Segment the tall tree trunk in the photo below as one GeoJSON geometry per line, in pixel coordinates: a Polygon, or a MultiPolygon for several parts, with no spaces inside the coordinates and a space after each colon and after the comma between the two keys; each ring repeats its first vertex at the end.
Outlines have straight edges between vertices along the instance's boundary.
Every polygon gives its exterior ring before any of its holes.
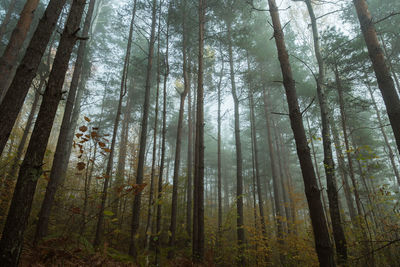
{"type": "Polygon", "coordinates": [[[239,103],[239,99],[237,95],[236,88],[234,68],[233,57],[232,41],[231,32],[231,26],[230,22],[226,22],[227,30],[227,35],[229,58],[230,70],[231,90],[234,103],[235,132],[236,161],[236,175],[237,189],[236,193],[237,201],[237,239],[239,251],[238,260],[238,266],[245,266],[244,252],[245,238],[244,230],[243,199],[243,174],[242,165],[243,163],[241,147],[240,130],[240,122],[239,103]]]}
{"type": "Polygon", "coordinates": [[[322,128],[322,138],[324,154],[324,167],[326,176],[328,200],[329,200],[329,209],[332,225],[333,235],[335,243],[337,256],[337,263],[340,265],[345,264],[347,260],[347,244],[342,225],[341,214],[340,215],[338,193],[335,174],[335,169],[331,144],[329,117],[329,114],[325,92],[325,70],[323,58],[320,49],[318,28],[317,27],[317,22],[312,5],[311,0],[305,0],[311,21],[314,44],[314,49],[319,69],[316,81],[317,85],[317,93],[319,102],[322,128]]]}
{"type": "Polygon", "coordinates": [[[80,23],[85,5],[85,0],[74,0],[63,32],[60,41],[54,61],[53,66],[35,125],[24,160],[21,166],[9,213],[6,222],[0,244],[0,266],[17,266],[22,247],[24,231],[27,225],[37,182],[42,173],[43,160],[46,148],[57,110],[59,102],[62,96],[62,88],[70,57],[74,46],[77,40],[76,32],[78,32],[80,23]]]}
{"type": "MultiPolygon", "coordinates": [[[[155,265],[159,266],[160,262],[160,249],[161,241],[160,243],[161,227],[161,202],[162,196],[164,168],[166,148],[166,119],[167,97],[167,83],[169,72],[169,58],[168,60],[169,52],[169,13],[168,15],[167,21],[166,38],[165,67],[164,79],[163,84],[163,95],[162,130],[161,155],[158,184],[157,195],[157,205],[156,228],[156,241],[155,239],[156,246],[155,265]]],[[[167,173],[168,176],[168,170],[167,173]]]]}
{"type": "Polygon", "coordinates": [[[372,62],[372,64],[377,80],[378,86],[381,92],[386,108],[387,112],[393,131],[397,145],[398,151],[400,153],[400,98],[396,91],[395,86],[388,67],[386,63],[385,57],[380,45],[375,28],[375,26],[368,8],[366,0],[352,0],[356,9],[362,32],[367,47],[369,52],[369,56],[372,62]]]}
{"type": "Polygon", "coordinates": [[[306,196],[307,198],[314,235],[317,255],[321,266],[335,266],[333,249],[331,244],[326,220],[324,216],[320,193],[318,187],[310,152],[308,145],[297,97],[295,84],[284,39],[284,36],[280,21],[278,9],[275,0],[268,0],[270,14],[272,19],[274,30],[274,35],[283,77],[283,83],[285,88],[289,110],[291,125],[296,143],[297,152],[301,167],[304,183],[306,196]]]}
{"type": "MultiPolygon", "coordinates": [[[[136,184],[142,184],[143,182],[145,159],[147,136],[148,121],[150,101],[151,79],[153,60],[153,56],[155,39],[155,35],[157,8],[157,0],[152,0],[152,20],[148,54],[147,70],[145,86],[145,98],[143,108],[143,113],[141,125],[141,132],[139,152],[138,161],[138,165],[136,175],[136,184]]],[[[132,213],[131,232],[130,241],[129,254],[135,258],[136,258],[137,254],[137,248],[135,242],[137,232],[139,228],[140,219],[141,199],[141,192],[135,195],[134,200],[132,213]]]]}
{"type": "Polygon", "coordinates": [[[40,0],[27,0],[21,13],[17,24],[12,33],[7,46],[3,54],[0,58],[0,103],[8,89],[7,86],[12,78],[12,73],[13,69],[17,62],[17,58],[24,42],[27,36],[33,20],[35,11],[37,8],[40,0]]]}
{"type": "MultiPolygon", "coordinates": [[[[74,102],[76,97],[76,90],[78,86],[86,48],[86,40],[81,40],[79,46],[72,79],[70,89],[65,107],[64,113],[61,125],[60,132],[57,143],[56,149],[50,174],[50,179],[47,186],[45,196],[39,214],[34,240],[35,245],[44,237],[48,234],[48,228],[51,211],[51,209],[54,203],[54,199],[58,188],[65,178],[66,174],[61,172],[62,170],[61,166],[64,164],[67,149],[67,146],[71,146],[71,143],[68,143],[68,136],[74,102]]],[[[82,33],[85,38],[88,35],[93,12],[95,4],[95,0],[91,0],[89,6],[82,33]]]]}
{"type": "Polygon", "coordinates": [[[172,198],[171,213],[171,220],[169,229],[170,233],[169,244],[170,248],[168,256],[170,258],[174,258],[174,250],[176,234],[177,209],[178,203],[178,184],[180,164],[181,143],[182,139],[182,130],[183,124],[184,110],[185,99],[188,93],[190,84],[189,83],[187,68],[188,59],[187,56],[187,38],[186,19],[185,15],[186,9],[186,0],[183,5],[184,5],[182,17],[183,39],[182,53],[183,55],[183,69],[184,87],[184,91],[180,95],[180,105],[178,119],[177,133],[175,151],[175,156],[173,178],[172,198]]]}
{"type": "MultiPolygon", "coordinates": [[[[123,184],[125,171],[125,161],[127,149],[128,132],[131,114],[130,115],[133,104],[133,97],[134,85],[130,84],[128,89],[128,96],[127,103],[125,109],[124,116],[124,120],[122,128],[122,133],[118,160],[116,176],[115,180],[114,191],[113,211],[116,217],[118,216],[119,196],[120,188],[123,184]]],[[[121,88],[127,86],[128,78],[128,69],[131,53],[134,25],[136,13],[137,5],[137,0],[134,0],[133,5],[132,17],[131,17],[129,33],[128,37],[128,41],[125,54],[123,76],[121,80],[121,88]]],[[[134,81],[131,82],[134,83],[134,81]]]]}
{"type": "MultiPolygon", "coordinates": [[[[266,91],[264,88],[263,93],[264,109],[266,121],[267,136],[268,146],[272,176],[273,188],[274,195],[275,217],[277,229],[277,237],[279,244],[283,245],[283,217],[284,213],[282,209],[282,206],[280,202],[280,198],[281,198],[278,186],[278,171],[276,165],[276,160],[275,155],[276,155],[273,144],[272,135],[271,114],[269,108],[268,98],[267,97],[266,91]]],[[[282,253],[280,253],[280,259],[282,264],[284,264],[284,257],[282,253]]]]}
{"type": "Polygon", "coordinates": [[[15,6],[17,2],[17,0],[10,0],[10,2],[7,11],[3,20],[0,26],[0,47],[2,43],[2,40],[6,31],[8,24],[9,23],[13,12],[14,12],[15,6]]]}
{"type": "MultiPolygon", "coordinates": [[[[264,209],[263,192],[262,188],[259,161],[258,154],[257,131],[256,132],[255,110],[254,112],[255,107],[252,84],[249,81],[249,96],[250,116],[251,134],[252,144],[254,152],[254,161],[256,176],[255,174],[256,179],[257,189],[258,202],[260,217],[261,228],[266,247],[268,247],[266,240],[266,234],[267,236],[266,227],[264,209]]],[[[248,71],[250,71],[250,64],[248,59],[248,71]]]]}
{"type": "Polygon", "coordinates": [[[153,197],[154,199],[154,180],[156,169],[155,165],[157,156],[157,134],[158,124],[159,102],[160,80],[161,76],[160,71],[160,45],[161,23],[161,8],[160,10],[158,21],[158,34],[157,38],[158,42],[157,53],[157,84],[156,95],[155,104],[156,102],[155,111],[155,115],[153,133],[153,141],[152,160],[150,180],[149,196],[148,205],[147,219],[145,232],[146,238],[146,249],[148,249],[150,244],[150,238],[152,234],[152,228],[153,230],[152,223],[152,208],[154,204],[153,197]]]}
{"type": "Polygon", "coordinates": [[[192,197],[193,191],[192,187],[193,159],[193,122],[192,117],[191,82],[191,62],[189,57],[188,62],[188,112],[188,140],[187,163],[187,192],[186,215],[186,232],[190,238],[192,234],[192,197]]]}
{"type": "Polygon", "coordinates": [[[46,49],[47,45],[54,30],[61,12],[66,0],[51,0],[49,3],[43,16],[40,20],[35,32],[30,42],[23,58],[18,68],[17,68],[15,76],[0,105],[0,114],[7,114],[7,116],[0,116],[0,125],[3,125],[0,129],[0,153],[2,153],[12,129],[20,111],[33,79],[36,75],[41,59],[46,49]]]}
{"type": "Polygon", "coordinates": [[[221,147],[221,120],[222,122],[221,113],[221,104],[222,100],[221,97],[221,89],[222,81],[224,74],[224,62],[222,50],[222,44],[220,44],[220,48],[221,58],[222,63],[219,80],[217,88],[218,100],[218,114],[217,121],[218,125],[217,142],[217,179],[218,201],[218,248],[221,249],[222,227],[222,170],[221,147]]]}
{"type": "Polygon", "coordinates": [[[198,73],[197,78],[198,82],[197,89],[197,98],[196,127],[195,149],[194,178],[194,188],[193,195],[194,199],[193,226],[192,254],[194,263],[198,263],[204,261],[204,243],[205,239],[204,232],[204,95],[203,80],[204,72],[203,68],[204,46],[204,37],[206,18],[206,0],[198,0],[198,12],[199,26],[198,39],[199,43],[198,54],[198,73]]]}

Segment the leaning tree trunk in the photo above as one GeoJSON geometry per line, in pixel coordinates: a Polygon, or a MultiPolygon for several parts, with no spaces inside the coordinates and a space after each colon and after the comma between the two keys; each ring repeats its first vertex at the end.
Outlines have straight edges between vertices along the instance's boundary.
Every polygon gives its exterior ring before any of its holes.
{"type": "MultiPolygon", "coordinates": [[[[68,140],[68,136],[73,107],[76,95],[76,91],[82,69],[83,61],[86,48],[86,40],[81,40],[78,50],[77,57],[74,68],[74,72],[71,83],[70,89],[65,107],[64,113],[61,125],[60,132],[57,143],[56,149],[50,174],[50,179],[47,186],[45,196],[39,214],[34,240],[35,245],[44,237],[48,234],[48,228],[51,211],[53,205],[56,192],[59,186],[65,178],[66,174],[61,172],[62,170],[62,165],[66,159],[67,146],[71,146],[72,144],[67,142],[68,140]]],[[[86,17],[82,34],[84,37],[88,35],[93,12],[95,4],[95,0],[91,0],[89,6],[88,12],[86,17]]]]}
{"type": "Polygon", "coordinates": [[[243,174],[242,165],[243,163],[241,147],[240,130],[240,122],[239,103],[239,99],[237,95],[236,88],[234,70],[232,42],[231,31],[231,26],[230,22],[227,22],[227,35],[229,58],[230,70],[231,90],[234,103],[235,132],[236,161],[236,175],[237,189],[236,193],[237,201],[237,223],[236,227],[237,231],[237,243],[239,250],[238,261],[238,265],[242,266],[245,265],[244,253],[245,237],[243,225],[244,225],[243,204],[243,174]]]}
{"type": "Polygon", "coordinates": [[[396,89],[388,67],[386,63],[385,57],[380,45],[373,20],[368,8],[366,0],[352,0],[356,9],[362,32],[369,54],[377,80],[378,86],[381,92],[387,111],[390,122],[395,138],[397,144],[398,152],[400,152],[400,98],[396,91],[396,89]]]}
{"type": "Polygon", "coordinates": [[[311,21],[314,44],[314,49],[319,68],[318,76],[316,80],[317,86],[317,93],[319,102],[322,128],[322,137],[324,156],[324,166],[326,177],[329,209],[331,220],[334,240],[335,242],[337,257],[337,261],[339,265],[345,264],[347,260],[347,244],[342,225],[342,221],[339,206],[338,192],[337,187],[335,173],[335,168],[331,144],[332,143],[330,134],[329,114],[325,92],[325,74],[324,61],[320,49],[318,28],[317,27],[317,22],[311,2],[311,0],[305,0],[311,21]]]}
{"type": "Polygon", "coordinates": [[[172,198],[170,227],[169,229],[170,233],[169,244],[170,248],[168,256],[170,259],[174,257],[175,247],[176,229],[177,217],[178,195],[178,185],[180,162],[181,145],[182,137],[182,129],[183,125],[184,109],[185,99],[188,93],[190,84],[189,83],[187,67],[188,58],[187,57],[187,33],[185,15],[186,0],[183,5],[184,5],[182,17],[183,39],[182,53],[183,55],[183,69],[184,87],[184,91],[180,95],[180,105],[178,119],[177,133],[175,151],[175,156],[173,178],[172,198]]]}
{"type": "Polygon", "coordinates": [[[2,238],[0,242],[0,266],[17,266],[18,264],[23,242],[24,232],[28,221],[37,182],[43,172],[43,160],[52,127],[57,110],[59,102],[62,96],[62,88],[73,48],[77,40],[76,34],[79,30],[80,23],[85,5],[85,0],[74,0],[66,24],[65,28],[62,34],[49,78],[40,109],[30,141],[24,160],[21,165],[10,209],[3,232],[2,238]]]}
{"type": "Polygon", "coordinates": [[[17,68],[15,76],[0,105],[0,114],[7,114],[7,116],[0,116],[0,138],[0,155],[3,151],[5,146],[25,99],[31,85],[32,81],[36,75],[42,57],[52,34],[55,28],[62,9],[66,1],[67,0],[51,0],[49,3],[43,16],[40,20],[35,32],[30,42],[23,58],[18,68],[17,68]]]}
{"type": "MultiPolygon", "coordinates": [[[[147,70],[145,86],[145,97],[143,107],[143,114],[141,126],[141,132],[139,152],[138,161],[138,165],[136,175],[136,184],[142,184],[143,182],[145,159],[146,146],[147,138],[147,134],[149,111],[150,101],[151,79],[153,61],[153,57],[155,38],[156,17],[157,11],[157,0],[152,0],[152,19],[151,30],[148,54],[147,70]]],[[[139,228],[140,219],[141,199],[141,192],[135,195],[134,200],[132,212],[131,232],[130,241],[129,254],[135,258],[136,258],[137,254],[137,248],[135,242],[137,232],[139,228]]]]}
{"type": "Polygon", "coordinates": [[[204,40],[206,9],[206,0],[198,0],[198,7],[199,28],[198,37],[199,42],[198,55],[198,73],[197,78],[198,82],[197,89],[197,100],[196,123],[195,154],[194,169],[195,169],[194,176],[194,186],[193,195],[194,199],[193,216],[193,229],[192,252],[193,261],[196,263],[201,263],[204,259],[204,238],[205,240],[204,231],[204,97],[203,78],[204,72],[203,68],[204,46],[204,40]]]}
{"type": "Polygon", "coordinates": [[[326,220],[324,216],[320,193],[318,187],[310,152],[308,145],[298,101],[297,97],[295,84],[285,43],[284,36],[280,21],[278,9],[275,0],[268,0],[274,31],[274,35],[283,77],[283,83],[285,88],[289,110],[291,125],[296,143],[297,152],[302,172],[307,200],[314,234],[316,250],[319,260],[321,266],[335,266],[333,249],[331,244],[326,220]]]}
{"type": "Polygon", "coordinates": [[[12,78],[12,73],[14,68],[17,63],[17,58],[25,40],[28,34],[30,28],[35,15],[35,11],[37,8],[40,0],[28,0],[25,4],[23,9],[21,13],[17,24],[12,33],[9,41],[7,45],[3,54],[0,59],[0,103],[7,90],[7,86],[12,78]]]}

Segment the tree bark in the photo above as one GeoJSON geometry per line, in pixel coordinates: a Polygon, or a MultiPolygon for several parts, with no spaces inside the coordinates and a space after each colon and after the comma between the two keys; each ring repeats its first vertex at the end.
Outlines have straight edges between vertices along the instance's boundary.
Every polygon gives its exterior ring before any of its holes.
{"type": "Polygon", "coordinates": [[[199,26],[198,39],[199,43],[198,52],[198,73],[197,98],[196,127],[195,147],[194,180],[194,188],[193,195],[194,199],[193,226],[192,255],[194,263],[201,263],[204,259],[204,238],[205,240],[204,231],[204,97],[203,78],[204,72],[203,68],[204,46],[204,38],[206,11],[206,0],[198,0],[198,12],[199,26]]]}
{"type": "Polygon", "coordinates": [[[284,39],[284,36],[280,21],[278,9],[275,0],[268,0],[270,13],[272,19],[274,30],[274,35],[283,77],[283,83],[285,88],[289,110],[289,115],[294,136],[296,143],[297,152],[301,167],[310,214],[314,235],[317,255],[321,266],[335,266],[333,249],[331,244],[327,225],[323,210],[320,193],[318,189],[317,182],[305,132],[297,97],[295,84],[284,39]]]}
{"type": "Polygon", "coordinates": [[[0,129],[0,154],[3,151],[16,119],[25,99],[26,95],[35,76],[42,57],[46,49],[46,48],[66,0],[51,0],[48,5],[44,14],[40,21],[34,34],[29,44],[24,57],[21,62],[17,70],[13,80],[9,88],[0,105],[0,114],[7,114],[7,116],[0,116],[0,125],[3,125],[0,129]]]}
{"type": "MultiPolygon", "coordinates": [[[[148,54],[147,70],[145,86],[145,98],[143,108],[143,113],[141,125],[141,132],[139,152],[138,161],[138,165],[136,175],[136,184],[142,184],[143,182],[145,160],[145,156],[147,136],[148,121],[150,101],[151,80],[151,76],[153,61],[153,57],[155,38],[156,17],[157,13],[157,0],[152,0],[152,20],[148,54]]],[[[138,230],[140,221],[141,197],[141,192],[135,195],[134,200],[132,213],[131,230],[129,254],[135,258],[137,257],[137,248],[135,242],[136,237],[135,237],[138,230]]]]}
{"type": "Polygon", "coordinates": [[[189,237],[191,237],[192,233],[192,204],[193,206],[192,195],[193,195],[192,188],[193,158],[193,126],[192,113],[191,90],[191,62],[189,58],[188,63],[188,88],[189,86],[188,93],[188,140],[187,163],[187,189],[186,222],[186,230],[189,237]]]}
{"type": "Polygon", "coordinates": [[[388,67],[386,63],[385,57],[380,45],[375,28],[375,26],[368,8],[366,0],[352,0],[356,9],[362,32],[369,54],[377,80],[378,86],[382,94],[382,95],[390,122],[395,138],[397,144],[398,152],[400,152],[400,98],[396,91],[396,89],[388,67]]]}
{"type": "MultiPolygon", "coordinates": [[[[62,88],[70,57],[74,46],[77,40],[76,34],[79,29],[79,25],[81,20],[85,4],[85,0],[74,0],[64,30],[62,34],[48,82],[37,119],[35,125],[24,160],[20,169],[16,186],[0,244],[0,266],[17,266],[22,247],[24,231],[27,225],[37,182],[42,173],[43,160],[51,130],[57,110],[57,108],[62,96],[62,88]]],[[[18,74],[16,77],[21,78],[18,74]]]]}
{"type": "Polygon", "coordinates": [[[0,103],[8,89],[7,86],[12,78],[12,73],[13,69],[17,62],[17,58],[19,53],[26,38],[30,28],[35,15],[34,13],[38,6],[40,0],[27,0],[21,13],[17,24],[12,33],[8,43],[3,54],[0,59],[0,103]]]}
{"type": "MultiPolygon", "coordinates": [[[[76,96],[76,92],[82,68],[86,47],[86,40],[81,40],[79,45],[76,62],[75,61],[74,71],[62,121],[59,135],[50,175],[50,179],[47,186],[45,196],[39,214],[34,240],[35,246],[44,237],[48,234],[48,228],[51,211],[56,193],[59,186],[65,178],[66,174],[61,172],[64,170],[61,167],[66,159],[67,146],[71,146],[68,139],[68,134],[70,130],[71,122],[70,124],[74,104],[76,96]]],[[[85,38],[88,35],[93,12],[95,4],[95,0],[91,0],[89,6],[82,33],[85,38]]]]}

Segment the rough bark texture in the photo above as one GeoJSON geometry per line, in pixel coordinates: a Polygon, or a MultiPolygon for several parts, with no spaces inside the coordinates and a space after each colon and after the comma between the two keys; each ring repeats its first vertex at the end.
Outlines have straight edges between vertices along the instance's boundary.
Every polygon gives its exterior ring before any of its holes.
{"type": "Polygon", "coordinates": [[[61,12],[66,0],[51,0],[48,5],[44,14],[39,23],[26,51],[25,55],[17,69],[16,73],[12,82],[0,105],[0,114],[7,114],[7,116],[0,116],[0,125],[3,125],[0,129],[0,154],[3,150],[14,125],[15,121],[22,106],[31,84],[36,74],[42,57],[46,49],[47,45],[54,30],[61,12]]]}
{"type": "Polygon", "coordinates": [[[204,37],[205,26],[206,6],[206,0],[199,0],[198,3],[199,31],[198,38],[199,42],[198,55],[198,69],[197,101],[196,124],[195,153],[194,174],[194,186],[193,195],[194,199],[193,226],[192,255],[194,263],[202,262],[204,259],[204,186],[204,98],[203,77],[204,37]]]}
{"type": "Polygon", "coordinates": [[[187,163],[187,190],[186,223],[186,230],[189,237],[191,237],[192,233],[192,199],[193,191],[192,186],[193,180],[192,182],[193,162],[193,126],[192,113],[191,90],[191,80],[190,69],[191,71],[190,65],[191,63],[189,59],[188,64],[188,88],[189,86],[188,93],[188,140],[187,163]]]}
{"type": "MultiPolygon", "coordinates": [[[[78,84],[83,63],[86,46],[86,40],[81,40],[78,50],[77,57],[74,68],[74,73],[73,75],[61,125],[60,132],[57,143],[56,149],[50,174],[50,179],[47,186],[45,196],[41,208],[35,234],[34,243],[35,244],[47,235],[51,209],[53,205],[56,192],[60,184],[65,178],[66,173],[62,173],[62,165],[66,159],[67,146],[71,146],[71,143],[68,143],[68,136],[73,107],[75,101],[78,84]]],[[[89,32],[93,11],[94,10],[95,0],[91,0],[89,6],[82,33],[83,36],[87,36],[89,32]]]]}
{"type": "Polygon", "coordinates": [[[0,60],[0,103],[8,88],[7,86],[12,78],[12,72],[17,60],[18,55],[26,38],[33,20],[35,11],[37,8],[40,0],[28,0],[25,4],[23,9],[20,15],[18,22],[11,35],[10,39],[0,60]]]}
{"type": "MultiPolygon", "coordinates": [[[[141,125],[141,132],[139,152],[138,161],[138,165],[136,175],[136,184],[142,184],[144,175],[145,154],[146,150],[147,134],[149,112],[150,100],[151,80],[151,76],[153,61],[153,56],[155,39],[155,35],[157,7],[157,0],[152,0],[152,21],[150,38],[149,43],[147,70],[145,86],[145,98],[143,108],[143,113],[141,125]]],[[[130,241],[129,254],[135,258],[136,258],[137,254],[137,248],[135,242],[137,232],[139,228],[140,219],[141,199],[141,193],[139,192],[134,198],[133,208],[132,212],[131,231],[130,241]]]]}
{"type": "Polygon", "coordinates": [[[400,153],[400,98],[396,91],[395,86],[388,67],[386,63],[385,57],[380,45],[375,28],[366,0],[352,0],[356,9],[358,18],[361,26],[361,30],[365,41],[377,80],[378,86],[381,92],[386,108],[387,112],[397,145],[398,150],[400,153]]]}
{"type": "Polygon", "coordinates": [[[24,233],[28,220],[37,183],[38,180],[42,173],[43,159],[48,141],[58,106],[62,96],[62,88],[72,50],[77,39],[76,34],[78,30],[85,4],[85,0],[75,0],[72,5],[70,13],[67,20],[65,28],[62,34],[48,82],[40,109],[26,154],[21,166],[9,213],[6,222],[0,244],[0,266],[17,266],[22,247],[24,233]]]}
{"type": "Polygon", "coordinates": [[[324,166],[327,184],[327,191],[329,203],[329,209],[333,232],[333,235],[336,247],[337,261],[339,265],[347,263],[347,244],[342,225],[341,214],[340,215],[338,193],[335,174],[335,166],[334,164],[331,143],[329,116],[329,112],[325,94],[325,71],[323,58],[320,49],[318,28],[317,27],[317,20],[312,5],[311,0],[305,0],[310,18],[311,18],[311,22],[314,44],[314,49],[319,68],[318,76],[316,80],[317,84],[317,93],[319,102],[322,128],[322,136],[324,156],[324,166]]]}
{"type": "MultiPolygon", "coordinates": [[[[221,87],[222,81],[224,74],[224,61],[222,55],[221,57],[222,64],[221,69],[220,76],[217,89],[218,99],[218,113],[217,122],[218,126],[217,141],[217,179],[218,201],[218,245],[220,245],[220,243],[222,235],[222,212],[223,214],[222,207],[222,169],[221,146],[221,124],[222,120],[221,113],[221,101],[222,103],[221,96],[221,87]]],[[[220,48],[221,56],[222,54],[222,44],[220,48]]]]}
{"type": "Polygon", "coordinates": [[[300,162],[305,189],[314,235],[317,255],[321,266],[335,266],[334,255],[332,245],[330,241],[327,223],[325,219],[322,205],[321,196],[318,187],[310,152],[308,145],[298,101],[297,97],[295,84],[284,39],[284,36],[280,21],[278,10],[275,0],[269,0],[269,9],[274,29],[274,35],[283,77],[283,82],[285,89],[289,110],[289,114],[291,125],[294,135],[298,157],[300,162]]]}

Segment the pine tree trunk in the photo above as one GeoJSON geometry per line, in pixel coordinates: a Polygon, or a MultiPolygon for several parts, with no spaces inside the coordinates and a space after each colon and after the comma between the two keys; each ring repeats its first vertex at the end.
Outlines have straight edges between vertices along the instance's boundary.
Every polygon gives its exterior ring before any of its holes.
{"type": "Polygon", "coordinates": [[[217,88],[218,100],[218,114],[217,121],[218,125],[217,142],[217,179],[218,201],[218,248],[221,249],[222,227],[222,174],[222,170],[221,147],[221,120],[222,122],[221,113],[221,101],[222,103],[221,94],[221,89],[222,81],[224,74],[224,62],[222,52],[222,45],[220,45],[220,49],[222,65],[221,68],[220,76],[217,88]]]}
{"type": "Polygon", "coordinates": [[[17,2],[17,0],[10,0],[10,2],[7,11],[3,20],[0,26],[0,45],[1,47],[3,37],[6,32],[8,24],[9,23],[13,12],[14,12],[15,6],[17,2]]]}
{"type": "MultiPolygon", "coordinates": [[[[122,133],[118,160],[116,176],[115,180],[114,191],[113,211],[116,218],[118,215],[119,197],[120,188],[123,183],[125,171],[125,161],[127,150],[128,130],[130,121],[131,111],[133,104],[133,84],[130,83],[128,91],[128,98],[124,114],[124,120],[122,128],[122,133]]],[[[128,41],[125,54],[123,76],[121,80],[121,88],[124,87],[126,88],[128,80],[128,68],[130,60],[133,35],[134,25],[136,13],[137,5],[137,0],[134,0],[133,4],[133,8],[128,38],[128,41]]]]}
{"type": "Polygon", "coordinates": [[[40,21],[34,34],[30,42],[23,58],[18,68],[11,84],[0,105],[0,114],[7,114],[7,116],[0,116],[0,125],[3,125],[0,129],[0,154],[3,151],[16,119],[17,118],[30,87],[33,79],[36,75],[42,57],[52,34],[55,28],[62,9],[66,1],[67,0],[51,0],[48,5],[44,14],[40,21]]]}
{"type": "Polygon", "coordinates": [[[356,9],[362,32],[367,47],[369,52],[369,56],[372,62],[372,64],[377,80],[378,86],[381,92],[386,108],[387,112],[393,131],[397,145],[398,150],[400,153],[400,98],[396,91],[394,83],[387,65],[383,51],[379,43],[375,28],[375,26],[368,8],[366,0],[352,0],[356,9]]]}
{"type": "Polygon", "coordinates": [[[241,145],[240,130],[240,126],[239,99],[237,95],[236,88],[234,68],[233,57],[232,41],[231,32],[231,25],[228,21],[226,24],[227,28],[227,36],[229,57],[230,69],[231,90],[234,103],[235,136],[236,158],[236,175],[237,189],[236,193],[237,201],[237,239],[239,251],[238,260],[238,265],[243,266],[245,265],[244,255],[245,237],[244,232],[243,197],[243,172],[242,167],[243,163],[241,145]]]}
{"type": "Polygon", "coordinates": [[[310,0],[305,0],[311,21],[314,44],[314,49],[319,68],[318,76],[316,80],[317,84],[317,93],[319,102],[322,128],[322,136],[324,155],[324,167],[326,176],[328,200],[329,200],[329,209],[337,256],[337,262],[339,265],[346,264],[347,258],[347,244],[342,225],[342,221],[339,206],[338,192],[337,187],[335,173],[335,168],[331,144],[332,143],[330,133],[329,115],[325,91],[325,71],[323,58],[320,50],[319,37],[317,25],[317,20],[310,0]]]}
{"type": "Polygon", "coordinates": [[[192,234],[192,196],[193,192],[192,186],[193,180],[192,182],[193,162],[193,126],[192,113],[191,90],[191,62],[189,58],[188,63],[188,108],[188,140],[187,163],[187,192],[186,215],[186,232],[190,238],[192,234]]]}
{"type": "MultiPolygon", "coordinates": [[[[136,175],[136,184],[142,184],[144,175],[145,155],[146,150],[147,134],[149,112],[150,100],[151,80],[151,76],[153,61],[153,57],[155,38],[155,33],[157,9],[157,0],[152,0],[152,20],[148,54],[147,70],[145,86],[145,98],[143,108],[143,115],[141,125],[141,132],[139,152],[138,161],[138,165],[136,175]]],[[[140,219],[141,199],[141,192],[135,195],[134,200],[132,213],[131,232],[130,241],[129,254],[136,259],[138,250],[135,243],[136,235],[139,228],[140,219]]]]}
{"type": "Polygon", "coordinates": [[[33,20],[34,18],[35,12],[39,4],[39,0],[27,0],[21,13],[18,22],[11,35],[10,39],[6,48],[3,54],[0,59],[0,103],[8,89],[7,86],[12,78],[12,73],[13,69],[17,62],[17,58],[21,50],[23,44],[27,36],[33,20]]]}
{"type": "MultiPolygon", "coordinates": [[[[67,146],[71,146],[71,143],[68,143],[68,136],[73,108],[74,103],[76,96],[76,92],[78,85],[82,68],[86,47],[86,40],[81,40],[77,53],[77,57],[74,68],[74,73],[72,79],[71,84],[66,103],[63,117],[52,166],[50,174],[50,179],[47,186],[45,195],[38,218],[38,220],[34,240],[35,245],[44,237],[48,234],[48,228],[51,211],[56,193],[59,186],[64,180],[66,175],[65,173],[61,173],[63,164],[66,159],[67,146]]],[[[93,12],[95,4],[95,0],[91,0],[89,6],[82,33],[85,38],[88,35],[93,12]]]]}
{"type": "Polygon", "coordinates": [[[306,196],[307,198],[314,235],[317,255],[321,266],[335,266],[333,249],[331,244],[326,220],[324,216],[323,208],[312,161],[310,151],[308,145],[297,97],[295,84],[284,39],[284,36],[280,21],[278,9],[275,0],[268,0],[269,6],[274,29],[274,35],[283,77],[283,83],[285,88],[289,110],[291,125],[296,143],[297,152],[301,167],[304,183],[306,196]]]}
{"type": "Polygon", "coordinates": [[[198,54],[198,73],[197,77],[198,83],[197,87],[196,122],[195,154],[194,169],[194,186],[193,195],[194,199],[193,216],[193,229],[192,252],[193,261],[196,263],[201,263],[204,259],[204,243],[205,239],[204,232],[204,95],[203,80],[204,72],[203,68],[204,46],[204,39],[206,12],[206,0],[198,0],[198,12],[199,26],[198,39],[199,43],[198,54]]]}
{"type": "MultiPolygon", "coordinates": [[[[75,0],[72,5],[57,51],[39,112],[26,154],[24,160],[21,165],[16,186],[0,244],[0,266],[17,266],[19,259],[22,247],[24,232],[28,221],[37,182],[42,173],[43,160],[46,148],[57,110],[59,102],[62,96],[62,88],[70,57],[74,46],[77,40],[76,34],[79,28],[85,4],[85,0],[75,0]]],[[[17,75],[16,77],[22,78],[17,75]]]]}

